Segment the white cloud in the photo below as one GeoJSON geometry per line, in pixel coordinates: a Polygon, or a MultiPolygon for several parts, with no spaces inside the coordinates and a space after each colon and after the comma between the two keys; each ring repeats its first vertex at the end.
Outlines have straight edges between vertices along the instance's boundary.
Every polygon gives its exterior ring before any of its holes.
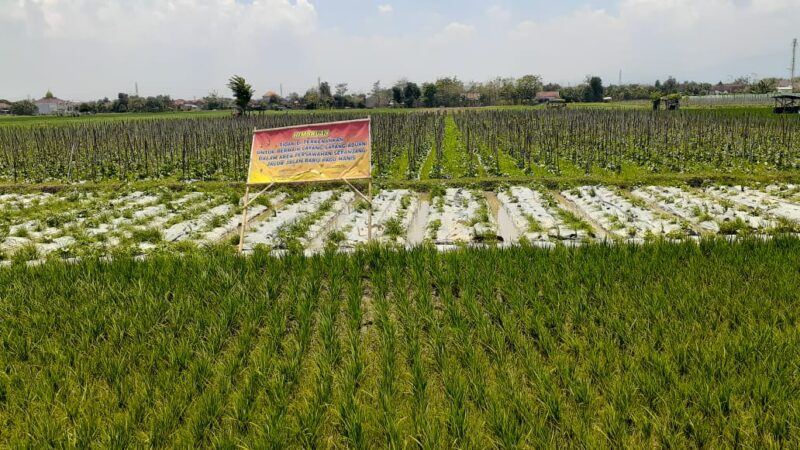
{"type": "Polygon", "coordinates": [[[507,9],[499,5],[493,5],[486,9],[486,15],[491,19],[498,22],[505,22],[510,21],[512,17],[511,12],[507,9]]]}
{"type": "Polygon", "coordinates": [[[754,0],[744,4],[738,0],[622,0],[615,15],[600,9],[581,8],[568,15],[541,22],[523,21],[511,32],[513,48],[521,48],[525,60],[546,61],[539,70],[545,78],[578,81],[586,72],[603,75],[614,81],[620,67],[628,81],[651,81],[673,75],[682,80],[718,81],[755,72],[762,76],[781,76],[788,55],[780,60],[775,48],[784,41],[787,49],[791,35],[796,34],[796,18],[800,16],[800,0],[754,0]]]}
{"type": "Polygon", "coordinates": [[[463,38],[469,36],[475,32],[475,28],[474,26],[457,22],[451,22],[445,26],[443,30],[439,34],[439,36],[450,38],[463,38]]]}
{"type": "Polygon", "coordinates": [[[378,6],[378,10],[380,14],[389,14],[393,12],[393,6],[390,4],[382,4],[378,6]]]}
{"type": "Polygon", "coordinates": [[[226,94],[225,81],[234,72],[245,76],[258,91],[275,90],[283,82],[284,92],[303,91],[314,84],[318,75],[332,83],[349,82],[352,91],[367,90],[376,79],[388,86],[402,76],[420,82],[454,74],[465,81],[535,73],[549,81],[580,82],[586,74],[598,74],[609,84],[622,68],[625,81],[653,81],[667,76],[713,82],[755,72],[761,76],[786,76],[791,38],[797,36],[800,0],[621,0],[609,10],[581,7],[561,16],[544,19],[506,14],[501,7],[477,10],[487,18],[477,27],[450,17],[438,16],[421,5],[418,21],[397,29],[367,33],[359,25],[329,29],[310,0],[0,0],[0,53],[3,61],[14,61],[0,69],[0,99],[42,95],[49,86],[60,98],[90,99],[132,90],[135,81],[144,95],[168,93],[176,97],[202,96],[212,89],[226,94]]]}
{"type": "Polygon", "coordinates": [[[37,96],[49,85],[63,96],[86,99],[127,90],[137,81],[147,95],[165,92],[178,96],[200,96],[214,88],[224,91],[224,82],[233,72],[248,75],[260,82],[273,75],[276,85],[284,66],[303,67],[302,55],[297,55],[297,42],[309,37],[318,31],[316,8],[307,0],[253,0],[249,2],[234,0],[24,0],[14,1],[0,0],[0,54],[22,63],[16,70],[0,72],[0,89],[15,89],[0,95],[37,96]]]}
{"type": "Polygon", "coordinates": [[[247,3],[231,0],[142,0],[138,1],[118,0],[20,0],[12,3],[6,3],[1,11],[13,22],[25,23],[27,34],[33,37],[99,39],[121,43],[162,41],[168,43],[208,38],[213,39],[226,35],[244,37],[249,33],[260,33],[278,30],[299,33],[311,32],[316,26],[316,10],[308,0],[257,0],[247,3]]]}

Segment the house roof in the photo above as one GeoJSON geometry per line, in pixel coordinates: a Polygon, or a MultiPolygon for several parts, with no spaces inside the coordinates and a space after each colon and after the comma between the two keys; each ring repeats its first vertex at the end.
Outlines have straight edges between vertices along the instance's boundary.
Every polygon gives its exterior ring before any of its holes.
{"type": "Polygon", "coordinates": [[[537,99],[538,98],[558,98],[561,96],[560,95],[559,91],[541,91],[536,94],[537,99]]]}
{"type": "Polygon", "coordinates": [[[261,97],[264,98],[268,98],[274,96],[278,96],[276,95],[278,94],[273,91],[268,91],[261,97]]]}
{"type": "Polygon", "coordinates": [[[56,97],[44,97],[34,102],[37,103],[64,103],[65,101],[60,99],[56,97]]]}
{"type": "Polygon", "coordinates": [[[744,90],[747,86],[743,84],[737,84],[729,83],[725,84],[723,83],[719,83],[711,87],[714,91],[729,91],[744,90]]]}
{"type": "Polygon", "coordinates": [[[465,93],[464,96],[467,100],[480,100],[480,93],[476,92],[467,92],[469,93],[465,93]]]}
{"type": "Polygon", "coordinates": [[[11,105],[7,103],[3,102],[0,102],[0,109],[10,109],[11,107],[11,105]]]}

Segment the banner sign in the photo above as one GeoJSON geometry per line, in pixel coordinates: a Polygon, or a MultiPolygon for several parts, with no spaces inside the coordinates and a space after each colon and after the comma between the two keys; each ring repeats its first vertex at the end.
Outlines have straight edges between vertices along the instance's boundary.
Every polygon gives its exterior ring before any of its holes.
{"type": "Polygon", "coordinates": [[[371,178],[371,151],[370,118],[346,121],[288,127],[254,131],[252,142],[247,182],[248,185],[275,183],[284,183],[371,178]]]}

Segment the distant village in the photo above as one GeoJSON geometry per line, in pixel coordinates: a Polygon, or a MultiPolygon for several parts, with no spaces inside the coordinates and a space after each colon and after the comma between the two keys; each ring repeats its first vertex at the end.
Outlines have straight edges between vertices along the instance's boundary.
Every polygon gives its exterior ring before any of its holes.
{"type": "MultiPolygon", "coordinates": [[[[346,83],[336,84],[333,90],[327,82],[320,82],[304,94],[292,93],[285,96],[275,91],[268,91],[250,101],[248,109],[252,111],[267,111],[295,109],[402,108],[427,107],[468,107],[481,106],[555,104],[574,102],[599,102],[649,100],[665,95],[698,96],[731,96],[740,95],[763,96],[766,101],[773,95],[800,91],[800,83],[791,83],[788,79],[770,78],[754,81],[744,77],[729,83],[716,83],[679,82],[670,76],[665,82],[657,81],[653,84],[621,84],[604,86],[598,77],[588,77],[585,83],[575,86],[564,86],[554,83],[543,84],[539,76],[527,75],[519,79],[500,78],[484,83],[465,83],[455,78],[440,78],[436,82],[419,85],[403,79],[391,87],[383,88],[377,81],[369,93],[350,93],[346,83]]],[[[226,110],[235,108],[234,99],[213,93],[199,99],[173,99],[168,95],[142,97],[134,94],[119,93],[115,99],[104,98],[94,101],[76,101],[61,99],[48,90],[45,95],[37,100],[12,101],[0,98],[0,115],[44,115],[73,116],[104,113],[152,113],[172,111],[226,110]]]]}

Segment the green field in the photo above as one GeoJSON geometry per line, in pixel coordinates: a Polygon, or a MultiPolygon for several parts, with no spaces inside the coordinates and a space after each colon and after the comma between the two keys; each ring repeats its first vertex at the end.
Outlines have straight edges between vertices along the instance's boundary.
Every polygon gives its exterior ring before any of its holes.
{"type": "Polygon", "coordinates": [[[235,118],[228,112],[100,115],[71,118],[0,118],[0,448],[800,448],[800,237],[800,117],[776,117],[764,108],[688,108],[675,112],[650,112],[646,104],[572,105],[566,110],[524,107],[417,110],[292,111],[235,118]],[[372,120],[376,244],[366,242],[367,204],[336,182],[275,188],[259,198],[245,238],[247,256],[236,256],[251,130],[369,116],[372,120]]]}
{"type": "Polygon", "coordinates": [[[611,448],[694,447],[797,448],[800,443],[800,398],[797,276],[800,265],[800,239],[772,239],[636,246],[594,246],[546,251],[523,246],[507,250],[464,250],[442,253],[426,248],[404,251],[369,248],[351,255],[327,253],[308,259],[300,257],[273,258],[261,252],[244,259],[216,250],[179,257],[154,257],[142,262],[125,259],[0,269],[0,446],[24,448],[233,447],[468,448],[611,448]]]}
{"type": "Polygon", "coordinates": [[[164,180],[242,182],[247,167],[251,130],[372,116],[372,157],[375,179],[383,183],[412,182],[419,180],[461,180],[464,184],[489,178],[539,181],[544,179],[599,178],[611,183],[660,177],[703,177],[709,173],[735,178],[796,175],[800,167],[800,117],[771,115],[763,108],[701,108],[672,112],[653,112],[644,108],[583,105],[565,110],[548,110],[540,108],[465,108],[453,110],[303,111],[256,114],[236,119],[224,112],[176,113],[63,118],[0,119],[0,183],[13,184],[164,180]]]}
{"type": "MultiPolygon", "coordinates": [[[[215,111],[183,111],[152,113],[107,113],[77,116],[0,116],[0,127],[5,126],[67,125],[78,123],[156,119],[197,118],[228,117],[232,115],[232,110],[217,110],[215,111]]],[[[412,113],[426,111],[442,111],[437,108],[394,109],[390,108],[379,108],[367,110],[298,110],[251,112],[253,116],[264,115],[331,113],[337,113],[350,114],[354,112],[371,113],[412,113]]],[[[772,116],[772,108],[768,107],[746,106],[689,106],[682,109],[684,111],[703,113],[711,112],[726,115],[756,114],[762,116],[772,116]]],[[[647,102],[634,101],[628,102],[593,104],[589,103],[577,103],[569,104],[570,109],[632,110],[649,110],[651,105],[647,102]]],[[[497,106],[477,108],[463,108],[459,110],[494,110],[507,111],[546,110],[545,106],[497,106]]]]}

